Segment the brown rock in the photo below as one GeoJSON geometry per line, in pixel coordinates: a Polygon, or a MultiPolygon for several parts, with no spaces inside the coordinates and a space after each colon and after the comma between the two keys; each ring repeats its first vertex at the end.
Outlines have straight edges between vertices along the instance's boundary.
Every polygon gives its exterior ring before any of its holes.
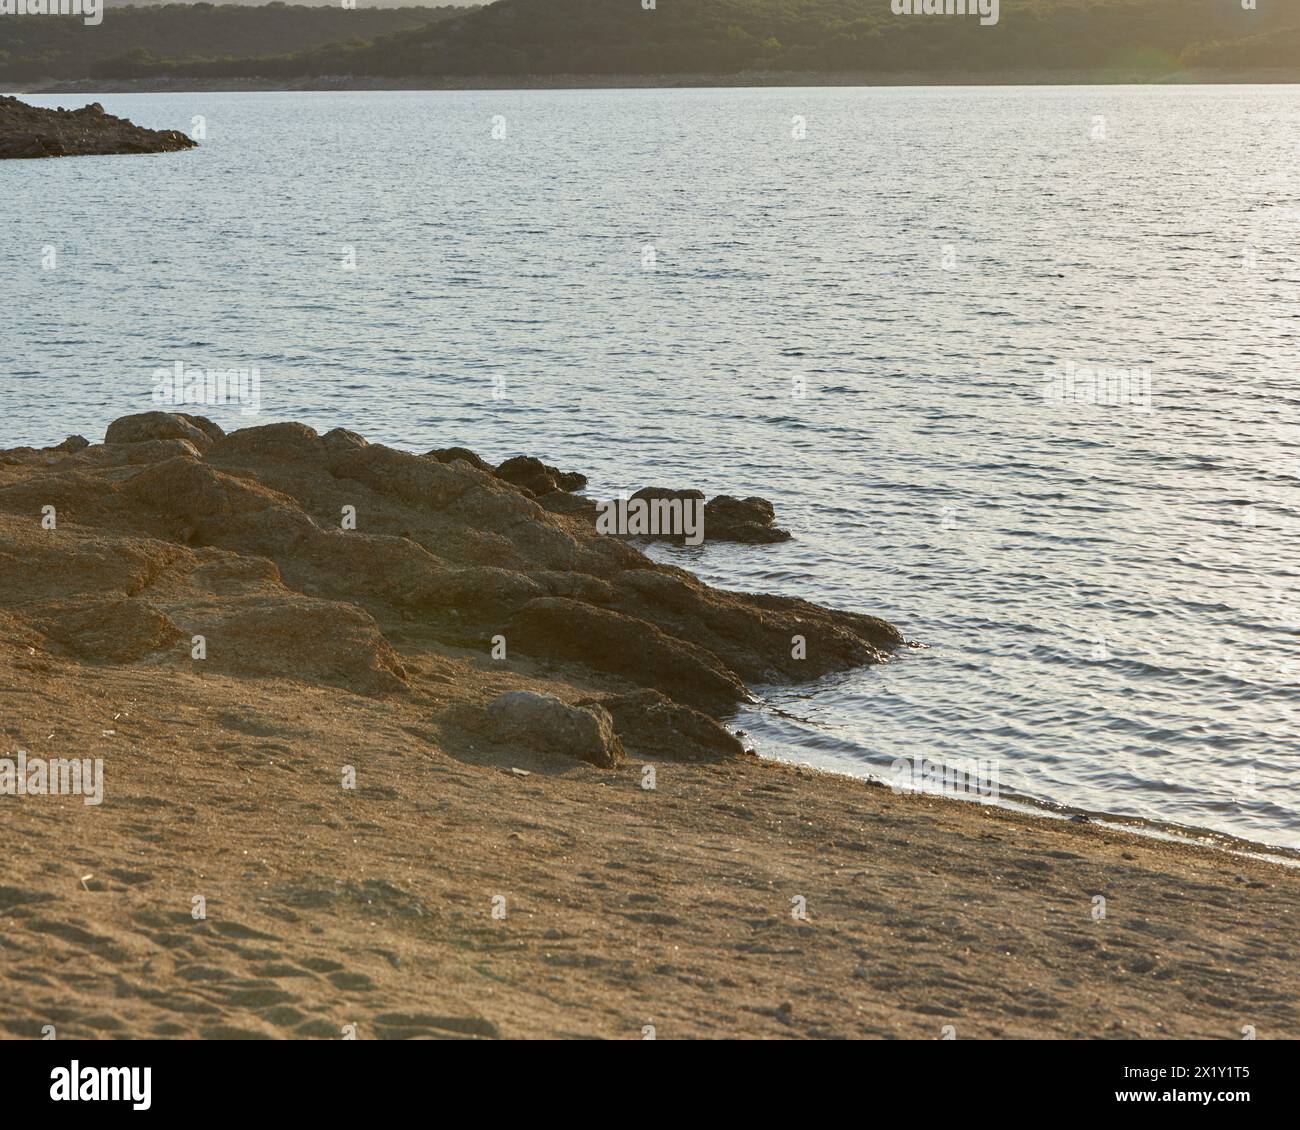
{"type": "Polygon", "coordinates": [[[527,456],[517,456],[500,463],[495,472],[497,477],[518,487],[535,498],[556,491],[570,492],[582,489],[587,483],[586,476],[573,472],[562,472],[536,458],[527,456]]]}
{"type": "Polygon", "coordinates": [[[199,452],[206,452],[222,434],[218,426],[205,418],[178,413],[154,411],[123,417],[110,424],[105,434],[105,444],[129,444],[155,440],[181,439],[190,442],[199,452]]]}
{"type": "Polygon", "coordinates": [[[144,601],[112,597],[101,597],[49,603],[43,606],[32,620],[47,636],[67,652],[81,659],[117,662],[132,662],[179,641],[184,635],[170,619],[144,601]]]}
{"type": "MultiPolygon", "coordinates": [[[[322,440],[315,430],[304,424],[290,422],[256,426],[240,429],[225,436],[212,448],[211,455],[215,460],[242,459],[282,462],[320,461],[325,450],[322,440]]],[[[341,444],[343,451],[356,450],[351,445],[341,444]]]]}
{"type": "MultiPolygon", "coordinates": [[[[790,532],[775,526],[775,511],[771,502],[756,496],[738,499],[728,495],[720,495],[704,504],[704,541],[767,544],[791,539],[790,532]]],[[[678,490],[660,487],[649,487],[636,491],[630,498],[648,501],[662,500],[698,503],[706,498],[700,490],[688,489],[678,490]]],[[[684,534],[662,533],[648,536],[646,540],[683,542],[684,534]]]]}
{"type": "Polygon", "coordinates": [[[775,527],[775,512],[772,502],[756,496],[739,499],[726,495],[720,495],[707,502],[705,509],[705,539],[754,544],[773,543],[791,539],[789,531],[775,527]]]}
{"type": "Polygon", "coordinates": [[[521,646],[526,653],[574,661],[597,671],[623,676],[632,682],[657,688],[677,699],[708,710],[725,711],[749,697],[740,679],[713,655],[685,639],[671,637],[651,623],[621,613],[588,605],[572,599],[547,597],[527,603],[506,632],[508,640],[521,646]]]}
{"type": "Polygon", "coordinates": [[[70,453],[83,450],[89,446],[89,441],[82,436],[78,435],[71,435],[58,445],[46,448],[45,450],[53,452],[65,452],[70,453]]]}
{"type": "Polygon", "coordinates": [[[530,748],[576,758],[604,768],[612,767],[623,761],[624,751],[609,714],[601,705],[571,706],[554,696],[525,691],[516,691],[501,695],[486,708],[489,720],[500,740],[520,743],[530,748]]]}
{"type": "Polygon", "coordinates": [[[680,761],[714,761],[748,756],[746,749],[730,731],[709,716],[673,701],[652,689],[599,700],[581,700],[579,706],[601,705],[608,712],[629,756],[680,761]]]}
{"type": "Polygon", "coordinates": [[[450,463],[458,460],[466,462],[477,469],[489,473],[493,472],[492,466],[471,450],[461,447],[454,446],[448,448],[434,449],[425,453],[425,457],[441,463],[450,463]]]}
{"type": "Polygon", "coordinates": [[[93,103],[72,112],[34,107],[11,97],[0,97],[0,158],[38,158],[62,156],[131,153],[155,153],[181,150],[196,147],[196,142],[181,132],[173,130],[154,130],[137,126],[127,120],[106,114],[99,103],[93,103]]]}
{"type": "Polygon", "coordinates": [[[404,690],[407,676],[402,664],[370,615],[354,605],[286,593],[230,601],[214,615],[192,619],[185,627],[207,637],[207,660],[200,661],[218,670],[241,674],[279,675],[312,682],[337,685],[366,694],[404,690]]]}

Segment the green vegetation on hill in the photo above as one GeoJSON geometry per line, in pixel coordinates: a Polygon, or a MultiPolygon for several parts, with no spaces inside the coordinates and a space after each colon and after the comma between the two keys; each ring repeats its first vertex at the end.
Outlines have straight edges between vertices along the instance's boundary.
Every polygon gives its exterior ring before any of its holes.
{"type": "MultiPolygon", "coordinates": [[[[100,77],[187,76],[298,79],[329,75],[373,79],[423,77],[442,80],[473,76],[732,74],[747,71],[826,72],[922,72],[937,78],[958,73],[1072,72],[1166,75],[1187,67],[1288,68],[1300,73],[1300,5],[1269,2],[1250,12],[1237,0],[1001,0],[998,24],[982,27],[977,16],[894,16],[888,0],[658,0],[654,10],[643,9],[641,0],[502,0],[475,10],[440,9],[438,22],[373,35],[372,41],[288,48],[269,35],[254,47],[258,58],[228,45],[218,50],[204,37],[172,54],[154,47],[98,64],[92,73],[100,77]]],[[[332,12],[333,16],[356,17],[362,13],[332,12]]]]}
{"type": "Polygon", "coordinates": [[[415,32],[393,35],[364,48],[324,49],[293,61],[318,73],[457,75],[498,74],[732,72],[746,70],[826,71],[865,70],[973,71],[1013,69],[1075,69],[1150,64],[1167,67],[1214,40],[1230,42],[1285,26],[1300,26],[1300,8],[1271,3],[1254,12],[1243,10],[1238,0],[1002,0],[998,25],[981,27],[977,16],[893,16],[888,0],[660,0],[655,10],[645,11],[638,0],[503,0],[467,16],[415,32]]]}
{"type": "Polygon", "coordinates": [[[184,66],[185,61],[245,58],[275,53],[291,54],[352,39],[357,46],[390,33],[424,26],[453,14],[465,15],[464,7],[420,7],[344,10],[338,2],[332,7],[312,7],[274,3],[258,7],[196,3],[148,7],[109,7],[100,26],[86,26],[80,17],[3,17],[0,24],[0,80],[21,81],[48,78],[119,77],[134,68],[148,70],[159,60],[170,60],[162,69],[184,66]]]}

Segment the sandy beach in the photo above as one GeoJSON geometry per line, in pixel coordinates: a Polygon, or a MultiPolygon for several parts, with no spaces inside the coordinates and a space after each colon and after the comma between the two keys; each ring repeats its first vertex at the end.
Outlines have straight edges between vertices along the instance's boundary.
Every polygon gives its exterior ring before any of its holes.
{"type": "Polygon", "coordinates": [[[453,448],[420,456],[290,424],[224,434],[201,419],[154,414],[115,423],[106,442],[0,452],[0,643],[5,757],[101,759],[103,796],[0,795],[13,858],[0,887],[0,1035],[39,1038],[48,1024],[62,1037],[571,1038],[1243,1038],[1300,1037],[1300,874],[1292,867],[1188,843],[1166,843],[1101,825],[924,796],[755,758],[723,725],[738,684],[800,676],[765,646],[799,623],[827,669],[884,661],[902,639],[884,622],[778,598],[721,593],[591,530],[582,502],[542,463],[508,482],[453,448]],[[516,692],[555,697],[572,711],[555,729],[503,730],[492,704],[516,692]],[[338,527],[344,506],[355,507],[356,528],[338,527]],[[510,649],[493,657],[494,623],[510,649]]]}

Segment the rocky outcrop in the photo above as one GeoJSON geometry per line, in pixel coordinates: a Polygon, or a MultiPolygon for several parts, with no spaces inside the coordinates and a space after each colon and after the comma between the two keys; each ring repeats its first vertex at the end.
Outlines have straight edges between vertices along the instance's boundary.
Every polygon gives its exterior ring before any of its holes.
{"type": "Polygon", "coordinates": [[[60,453],[69,453],[79,451],[89,446],[89,441],[80,435],[71,435],[59,444],[45,449],[51,452],[60,453]]]}
{"type": "Polygon", "coordinates": [[[135,661],[181,640],[183,633],[166,615],[150,604],[120,596],[86,597],[79,595],[76,599],[52,601],[32,610],[31,622],[45,633],[47,638],[78,658],[119,662],[135,661]]]}
{"type": "MultiPolygon", "coordinates": [[[[791,539],[791,532],[775,525],[775,511],[772,502],[755,495],[741,499],[721,494],[709,501],[700,490],[647,487],[634,492],[627,501],[678,503],[696,508],[703,506],[703,541],[755,544],[770,544],[791,539]]],[[[571,473],[565,474],[534,459],[518,457],[497,468],[497,476],[517,487],[549,512],[579,517],[595,525],[600,511],[598,500],[572,493],[586,485],[585,477],[571,473]]],[[[657,541],[694,544],[686,526],[676,530],[624,531],[618,534],[630,540],[657,541]]],[[[466,449],[445,449],[428,454],[442,461],[468,457],[484,468],[489,466],[466,449]]]]}
{"type": "Polygon", "coordinates": [[[189,441],[199,451],[206,451],[214,441],[224,437],[224,432],[213,422],[205,418],[179,413],[149,412],[121,418],[109,425],[105,435],[105,444],[139,443],[149,440],[183,439],[189,441]]]}
{"type": "MultiPolygon", "coordinates": [[[[775,527],[775,511],[772,502],[755,496],[739,499],[726,495],[720,495],[704,503],[703,537],[705,541],[767,544],[791,539],[790,531],[775,527]]],[[[703,492],[691,489],[679,490],[649,486],[632,494],[631,499],[652,502],[658,500],[688,502],[697,505],[705,499],[703,492]]],[[[646,536],[646,540],[658,540],[680,543],[686,540],[685,534],[657,532],[646,536]]]]}
{"type": "Polygon", "coordinates": [[[459,460],[467,462],[476,469],[490,473],[494,472],[492,466],[472,451],[463,447],[455,446],[447,448],[435,449],[425,453],[425,457],[441,463],[449,463],[459,460]]]}
{"type": "Polygon", "coordinates": [[[517,456],[503,462],[495,470],[497,477],[520,488],[533,497],[539,497],[555,491],[570,492],[582,489],[587,485],[587,477],[577,472],[563,472],[533,457],[517,456]]]}
{"type": "Polygon", "coordinates": [[[11,97],[0,96],[0,159],[169,152],[193,148],[197,143],[177,130],[154,130],[137,126],[127,120],[106,114],[99,102],[75,110],[37,108],[11,97]]]}
{"type": "Polygon", "coordinates": [[[876,617],[834,611],[788,596],[739,594],[711,588],[683,570],[654,563],[621,538],[600,535],[586,515],[553,512],[517,485],[451,447],[421,456],[374,443],[341,428],[322,435],[302,424],[282,423],[225,432],[204,417],[152,411],[113,422],[102,443],[0,451],[0,612],[40,644],[49,660],[127,664],[336,686],[361,694],[427,697],[434,728],[477,713],[486,743],[537,742],[594,764],[609,763],[591,735],[559,741],[560,723],[535,709],[512,731],[487,717],[488,704],[516,689],[547,694],[587,711],[604,703],[614,735],[639,756],[695,759],[737,756],[739,746],[719,723],[749,697],[747,685],[797,682],[887,658],[903,637],[876,617]],[[195,636],[204,636],[204,658],[193,658],[195,636]]]}
{"type": "Polygon", "coordinates": [[[756,496],[739,499],[726,495],[719,495],[707,503],[705,510],[705,524],[706,538],[749,544],[768,544],[791,539],[789,530],[776,527],[774,506],[770,501],[756,496]]]}
{"type": "MultiPolygon", "coordinates": [[[[586,487],[589,479],[577,472],[564,472],[533,457],[517,455],[495,467],[464,446],[430,450],[425,457],[441,463],[465,462],[514,486],[550,513],[576,516],[595,524],[599,510],[597,500],[573,493],[586,487]]],[[[770,544],[791,539],[790,531],[776,526],[773,503],[756,495],[740,499],[727,495],[719,495],[710,500],[700,490],[647,487],[637,491],[629,498],[649,503],[660,500],[704,506],[704,540],[751,544],[770,544]]],[[[661,541],[681,544],[688,540],[687,532],[630,533],[622,535],[630,540],[661,541]]]]}
{"type": "Polygon", "coordinates": [[[608,712],[627,750],[639,758],[671,760],[702,761],[726,760],[746,756],[749,752],[738,738],[713,718],[673,701],[657,691],[645,690],[599,700],[582,700],[578,706],[598,705],[608,712]]]}
{"type": "Polygon", "coordinates": [[[508,625],[507,638],[513,638],[526,655],[555,657],[581,664],[603,673],[619,675],[631,683],[654,686],[685,702],[722,713],[748,698],[743,682],[718,657],[685,636],[671,636],[650,621],[615,610],[593,606],[579,600],[547,597],[528,602],[508,625]]]}

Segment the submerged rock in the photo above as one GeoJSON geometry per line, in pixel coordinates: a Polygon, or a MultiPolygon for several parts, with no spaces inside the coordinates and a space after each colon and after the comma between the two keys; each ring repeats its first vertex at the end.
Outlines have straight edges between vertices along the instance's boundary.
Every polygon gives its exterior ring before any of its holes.
{"type": "Polygon", "coordinates": [[[106,114],[99,102],[75,110],[38,108],[22,102],[15,97],[0,96],[0,159],[167,152],[193,148],[198,143],[177,130],[154,130],[137,126],[127,120],[106,114]]]}
{"type": "MultiPolygon", "coordinates": [[[[770,501],[756,496],[740,499],[727,495],[720,495],[706,502],[704,493],[698,490],[648,487],[631,494],[629,501],[642,501],[652,506],[656,503],[678,504],[683,513],[689,505],[691,515],[697,517],[702,506],[702,541],[767,544],[788,540],[792,537],[788,530],[776,527],[774,506],[770,501]]],[[[651,541],[664,541],[676,543],[692,542],[687,524],[679,529],[657,529],[629,534],[651,541]]]]}
{"type": "MultiPolygon", "coordinates": [[[[424,457],[440,463],[465,462],[479,470],[486,471],[515,487],[551,513],[575,516],[596,524],[601,504],[598,500],[575,494],[589,484],[586,476],[573,472],[563,472],[533,457],[517,456],[503,462],[496,468],[464,446],[429,450],[424,457]]],[[[628,501],[651,503],[659,501],[701,507],[704,540],[751,544],[769,544],[791,539],[790,531],[775,526],[775,510],[771,501],[755,496],[740,499],[727,495],[719,495],[710,500],[700,490],[645,487],[632,494],[628,501]]],[[[633,540],[664,541],[681,544],[690,540],[685,528],[672,531],[619,531],[617,535],[633,540]]]]}
{"type": "Polygon", "coordinates": [[[768,500],[755,496],[739,499],[726,495],[720,495],[708,502],[705,509],[705,524],[706,538],[752,544],[767,544],[791,539],[790,531],[775,526],[775,512],[773,504],[768,500]]]}

